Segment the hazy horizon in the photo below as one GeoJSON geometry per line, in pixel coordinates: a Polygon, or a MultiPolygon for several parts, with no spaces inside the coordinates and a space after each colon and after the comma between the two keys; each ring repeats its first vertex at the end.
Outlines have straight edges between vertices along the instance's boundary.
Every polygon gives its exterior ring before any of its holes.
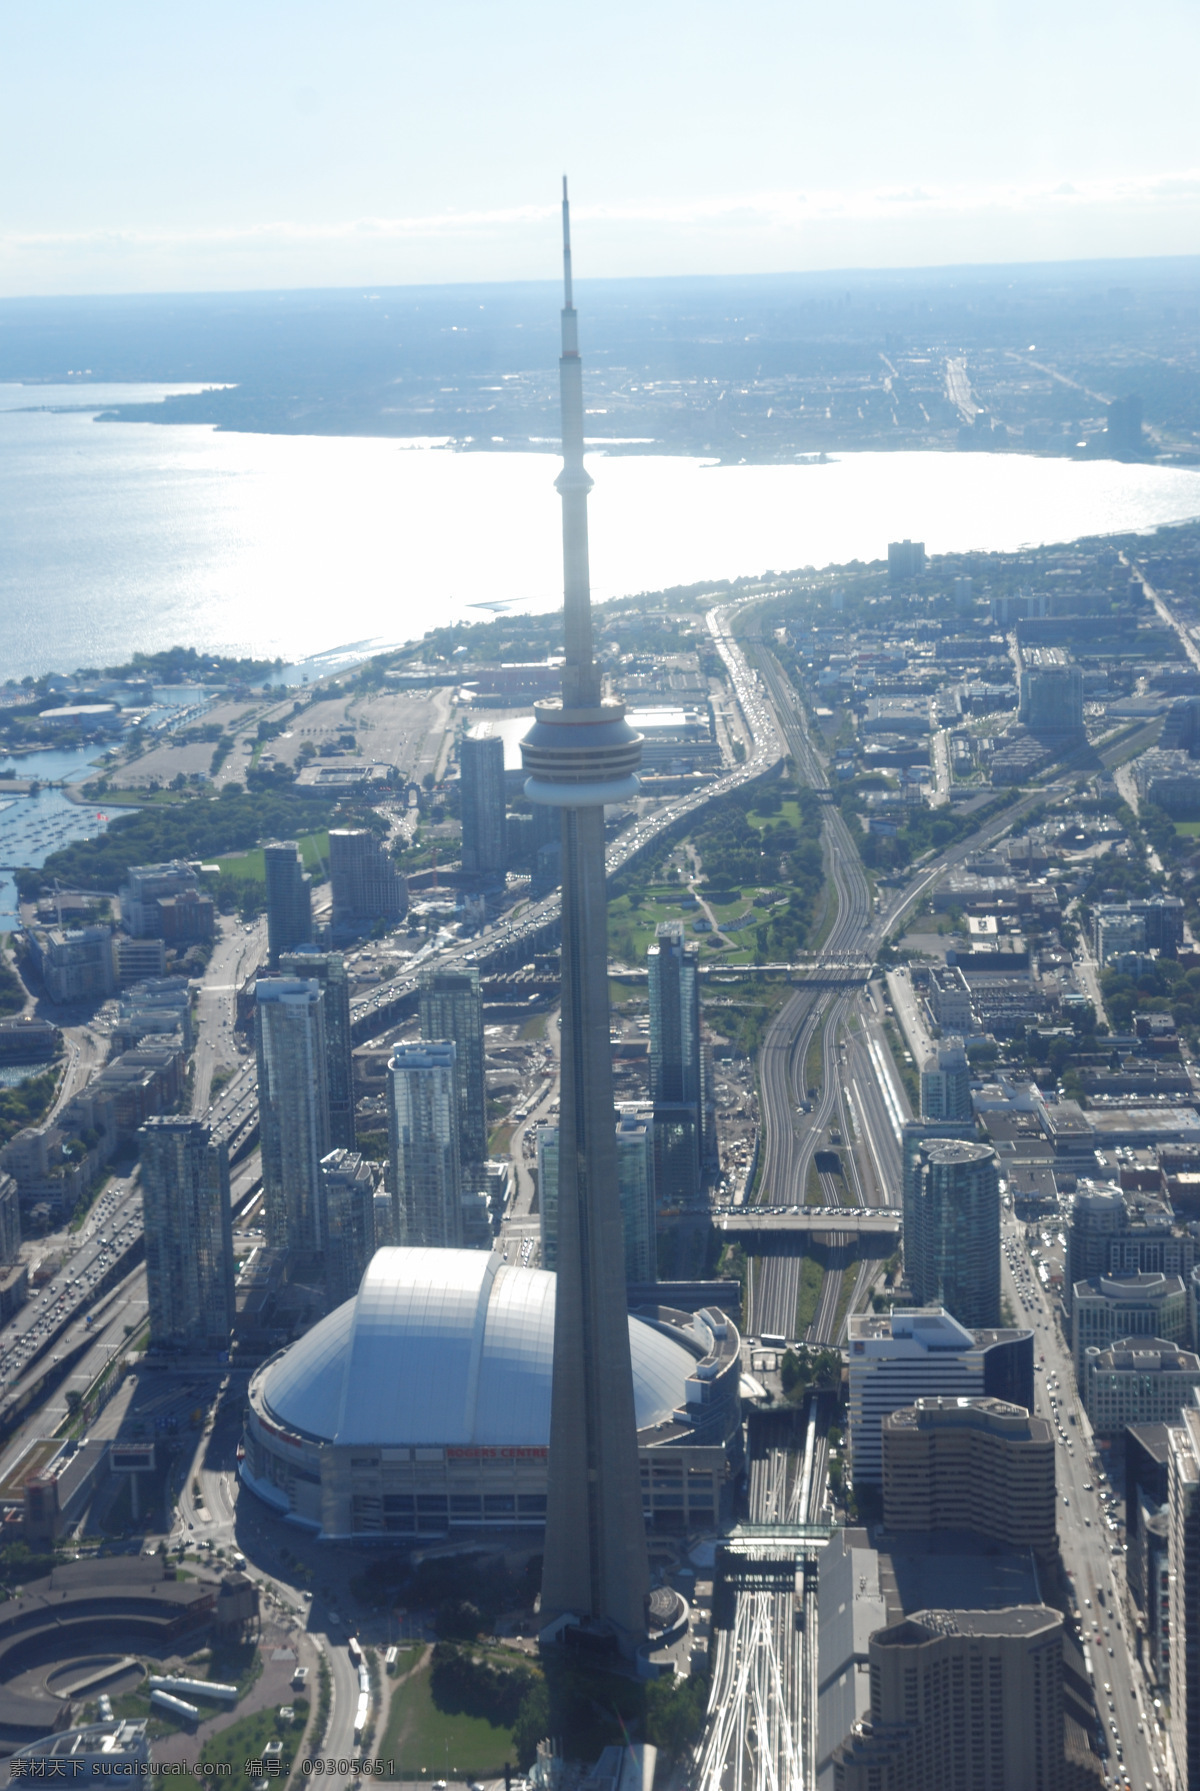
{"type": "Polygon", "coordinates": [[[838,10],[787,0],[661,0],[653,7],[613,0],[602,17],[536,0],[448,0],[439,8],[349,0],[334,14],[315,0],[266,0],[250,9],[215,0],[199,14],[121,0],[101,12],[62,0],[6,17],[6,98],[0,140],[7,177],[0,240],[0,296],[297,289],[515,281],[552,275],[557,259],[559,174],[570,173],[582,275],[622,277],[1031,263],[1200,253],[1200,170],[1191,129],[1193,70],[1200,56],[1200,11],[1183,0],[1148,0],[1136,13],[1116,3],[926,0],[902,12],[877,0],[838,10]]]}
{"type": "MultiPolygon", "coordinates": [[[[825,266],[728,271],[574,275],[575,294],[617,285],[747,284],[796,281],[893,280],[960,276],[964,281],[999,274],[1045,273],[1054,269],[1083,278],[1090,271],[1176,268],[1200,274],[1200,247],[1195,252],[1098,256],[1086,255],[1021,260],[825,266]]],[[[211,300],[358,294],[366,291],[391,292],[521,291],[561,293],[561,273],[540,277],[395,281],[345,280],[321,284],[172,288],[116,288],[74,292],[50,291],[0,295],[0,307],[113,300],[211,300]]]]}

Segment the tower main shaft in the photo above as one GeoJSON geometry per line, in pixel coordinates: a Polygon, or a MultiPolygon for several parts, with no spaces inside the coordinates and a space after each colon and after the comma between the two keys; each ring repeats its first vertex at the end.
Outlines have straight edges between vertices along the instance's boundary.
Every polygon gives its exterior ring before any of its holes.
{"type": "Polygon", "coordinates": [[[646,1632],[645,1599],[649,1588],[624,1275],[624,1249],[618,1186],[610,1044],[604,806],[635,794],[642,739],[626,723],[622,704],[602,702],[600,672],[593,655],[586,501],[592,482],[585,469],[581,364],[572,288],[567,191],[563,180],[564,298],[560,368],[563,468],[556,482],[562,500],[565,655],[562,702],[537,705],[534,725],[522,744],[528,799],[562,809],[562,1018],[556,1304],[547,1519],[541,1609],[547,1628],[566,1615],[612,1635],[630,1653],[646,1632]]]}

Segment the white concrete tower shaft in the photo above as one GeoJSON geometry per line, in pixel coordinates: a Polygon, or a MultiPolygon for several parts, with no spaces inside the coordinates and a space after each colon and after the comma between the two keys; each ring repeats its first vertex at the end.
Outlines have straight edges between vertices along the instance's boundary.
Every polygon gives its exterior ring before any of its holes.
{"type": "Polygon", "coordinates": [[[572,288],[566,184],[563,205],[565,296],[560,367],[564,466],[557,482],[563,505],[565,659],[562,702],[537,705],[534,726],[522,744],[528,798],[562,811],[562,1018],[556,1316],[542,1612],[547,1628],[563,1617],[609,1637],[628,1655],[645,1636],[649,1582],[626,1305],[610,1047],[604,806],[635,794],[642,739],[625,722],[623,705],[603,702],[592,642],[586,499],[592,482],[584,467],[582,380],[572,288]]]}

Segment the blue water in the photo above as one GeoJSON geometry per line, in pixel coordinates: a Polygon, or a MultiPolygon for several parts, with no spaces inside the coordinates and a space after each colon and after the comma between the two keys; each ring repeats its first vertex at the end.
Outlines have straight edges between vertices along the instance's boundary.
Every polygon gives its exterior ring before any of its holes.
{"type": "MultiPolygon", "coordinates": [[[[298,662],[317,655],[351,656],[419,635],[435,620],[480,619],[489,606],[545,611],[562,602],[557,459],[549,452],[464,453],[396,440],[217,433],[209,427],[97,422],[80,387],[0,387],[0,670],[12,676],[117,663],[134,650],[186,645],[298,662]]],[[[930,551],[998,550],[1155,526],[1200,515],[1200,470],[980,454],[838,454],[826,465],[720,467],[680,456],[589,456],[595,486],[590,509],[593,590],[598,599],[699,580],[881,557],[890,538],[924,539],[930,551]]],[[[163,395],[168,387],[87,387],[90,407],[163,395]]]]}

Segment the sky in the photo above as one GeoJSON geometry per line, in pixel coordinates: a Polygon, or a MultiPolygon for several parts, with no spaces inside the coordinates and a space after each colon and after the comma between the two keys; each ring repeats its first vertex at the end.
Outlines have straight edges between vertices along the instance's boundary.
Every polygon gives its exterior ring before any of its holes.
{"type": "Polygon", "coordinates": [[[581,276],[725,274],[1200,253],[1200,149],[1193,126],[1200,14],[1195,0],[802,0],[541,0],[150,0],[0,0],[0,296],[254,289],[546,278],[554,263],[559,178],[569,171],[581,276]]]}

